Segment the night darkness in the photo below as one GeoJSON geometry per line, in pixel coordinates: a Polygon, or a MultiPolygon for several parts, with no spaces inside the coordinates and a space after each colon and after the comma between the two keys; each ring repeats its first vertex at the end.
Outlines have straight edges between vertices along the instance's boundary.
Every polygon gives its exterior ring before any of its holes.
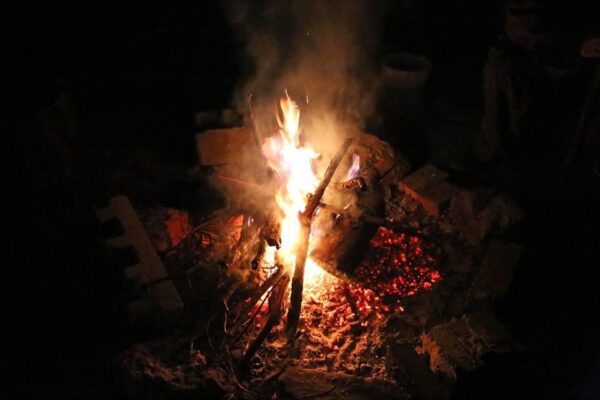
{"type": "MultiPolygon", "coordinates": [[[[127,391],[114,363],[119,352],[148,338],[153,334],[129,329],[116,307],[124,282],[100,243],[102,232],[93,211],[113,195],[126,194],[138,208],[162,205],[201,214],[217,209],[224,202],[202,179],[194,180],[186,172],[196,166],[194,113],[232,108],[240,82],[257,69],[247,53],[245,37],[230,22],[225,2],[148,2],[141,4],[22,2],[2,11],[2,93],[5,101],[0,110],[0,124],[10,162],[4,173],[10,178],[5,187],[5,260],[2,264],[2,352],[0,356],[0,392],[5,398],[139,398],[127,391]]],[[[551,37],[531,57],[505,34],[504,1],[386,1],[382,3],[378,22],[381,35],[370,50],[377,61],[384,54],[401,51],[427,55],[432,66],[419,119],[389,125],[384,97],[380,98],[362,127],[396,146],[415,169],[430,162],[451,173],[454,183],[466,187],[495,187],[515,198],[525,216],[508,234],[524,248],[509,291],[491,304],[517,344],[517,350],[484,358],[484,367],[458,375],[452,399],[600,398],[600,294],[598,277],[600,240],[600,148],[598,47],[594,59],[579,56],[583,40],[600,36],[600,23],[589,1],[514,1],[539,5],[541,29],[551,37]],[[503,49],[496,71],[509,64],[527,92],[527,113],[519,114],[520,135],[502,134],[511,130],[509,120],[500,121],[500,148],[490,158],[477,152],[486,116],[484,70],[492,47],[503,49]],[[563,182],[559,184],[564,158],[587,106],[586,128],[563,182]]],[[[510,113],[506,104],[499,118],[510,113]]]]}

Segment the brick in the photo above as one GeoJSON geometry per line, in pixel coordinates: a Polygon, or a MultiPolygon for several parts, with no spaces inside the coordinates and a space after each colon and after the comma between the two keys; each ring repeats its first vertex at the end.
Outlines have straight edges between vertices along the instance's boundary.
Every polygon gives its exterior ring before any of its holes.
{"type": "Polygon", "coordinates": [[[452,197],[459,192],[459,188],[456,186],[446,181],[443,181],[424,192],[418,199],[426,211],[430,214],[436,216],[449,207],[452,197]]]}
{"type": "Polygon", "coordinates": [[[256,162],[260,160],[260,153],[252,134],[252,130],[247,127],[237,127],[228,129],[215,129],[205,131],[196,135],[196,147],[199,158],[199,163],[203,166],[214,166],[256,162]]]}

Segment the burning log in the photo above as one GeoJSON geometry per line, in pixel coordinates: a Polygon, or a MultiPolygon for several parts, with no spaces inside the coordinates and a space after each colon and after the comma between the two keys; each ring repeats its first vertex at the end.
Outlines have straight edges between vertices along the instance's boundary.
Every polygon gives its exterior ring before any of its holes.
{"type": "Polygon", "coordinates": [[[290,308],[288,313],[287,330],[288,343],[292,343],[295,339],[300,317],[304,279],[304,273],[305,265],[308,255],[309,236],[313,215],[342,159],[352,142],[352,139],[347,139],[330,163],[327,169],[324,177],[315,191],[314,195],[310,198],[303,213],[299,215],[301,226],[298,248],[296,254],[295,268],[292,283],[292,289],[290,301],[290,308]]]}
{"type": "Polygon", "coordinates": [[[320,228],[327,231],[327,235],[323,236],[311,252],[311,257],[319,262],[319,265],[330,273],[343,279],[350,278],[368,248],[371,239],[377,231],[377,224],[370,223],[366,218],[367,214],[377,216],[385,214],[383,198],[379,183],[379,175],[376,169],[367,163],[360,170],[360,177],[364,183],[364,190],[345,195],[348,199],[342,209],[340,204],[336,206],[325,205],[324,209],[331,212],[320,214],[315,222],[320,228]]]}
{"type": "MultiPolygon", "coordinates": [[[[431,239],[418,230],[400,222],[392,221],[382,217],[364,214],[358,219],[367,224],[379,227],[384,227],[399,233],[403,233],[415,237],[431,239]]],[[[345,210],[326,203],[320,203],[319,208],[330,211],[338,220],[338,224],[343,224],[343,215],[345,214],[345,210]]],[[[310,254],[315,256],[315,253],[310,254]]]]}
{"type": "Polygon", "coordinates": [[[368,248],[370,240],[377,231],[377,227],[371,224],[365,223],[364,220],[352,218],[345,214],[337,214],[333,225],[319,241],[319,242],[311,252],[311,257],[318,262],[321,267],[333,275],[341,279],[347,280],[351,278],[357,266],[368,248]]]}

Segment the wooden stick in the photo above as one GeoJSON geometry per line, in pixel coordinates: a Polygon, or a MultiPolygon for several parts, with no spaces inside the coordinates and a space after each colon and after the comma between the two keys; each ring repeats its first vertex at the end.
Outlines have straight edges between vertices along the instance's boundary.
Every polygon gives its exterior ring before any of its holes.
{"type": "Polygon", "coordinates": [[[271,287],[269,291],[267,291],[261,300],[255,304],[256,309],[253,314],[246,319],[243,324],[245,327],[234,337],[229,335],[230,342],[235,342],[245,334],[252,324],[254,320],[260,312],[264,303],[271,298],[273,290],[277,287],[277,283],[271,287]]]}
{"type": "Polygon", "coordinates": [[[328,186],[342,159],[348,149],[352,143],[352,139],[348,137],[344,142],[339,151],[331,161],[321,182],[309,200],[303,214],[310,219],[318,206],[325,191],[328,186]]]}
{"type": "Polygon", "coordinates": [[[301,218],[301,229],[299,235],[299,240],[295,263],[294,276],[292,282],[292,288],[290,300],[290,308],[288,312],[287,327],[287,335],[288,343],[293,343],[295,339],[300,317],[303,289],[303,285],[305,265],[308,254],[309,236],[310,232],[311,222],[303,216],[301,218]]]}
{"type": "Polygon", "coordinates": [[[283,311],[283,301],[289,282],[289,275],[285,272],[280,282],[273,290],[273,292],[269,301],[269,317],[263,328],[247,349],[240,362],[240,367],[245,368],[249,365],[252,358],[256,352],[260,347],[271,331],[280,321],[283,311]]]}
{"type": "Polygon", "coordinates": [[[352,139],[347,139],[330,163],[323,179],[308,202],[304,212],[299,215],[301,226],[296,254],[295,268],[292,283],[292,288],[287,323],[287,335],[288,343],[293,343],[295,339],[299,321],[301,309],[305,266],[308,255],[309,238],[313,215],[321,200],[327,187],[329,184],[343,157],[352,142],[352,139]]]}
{"type": "Polygon", "coordinates": [[[282,268],[280,268],[275,272],[268,278],[264,281],[254,294],[251,299],[247,306],[242,310],[234,322],[232,327],[230,329],[230,333],[233,334],[238,327],[247,319],[245,318],[255,305],[260,299],[270,288],[278,283],[282,276],[283,272],[282,268]]]}

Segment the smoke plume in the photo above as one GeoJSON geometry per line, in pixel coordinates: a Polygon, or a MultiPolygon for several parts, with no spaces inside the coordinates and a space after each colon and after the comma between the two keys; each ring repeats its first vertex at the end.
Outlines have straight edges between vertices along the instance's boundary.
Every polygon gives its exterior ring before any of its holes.
{"type": "Polygon", "coordinates": [[[248,64],[234,97],[239,110],[246,110],[246,100],[249,93],[254,93],[259,124],[267,130],[272,122],[275,101],[286,90],[302,109],[302,123],[307,140],[318,135],[320,144],[319,148],[326,154],[335,152],[342,127],[348,123],[362,125],[374,106],[379,74],[377,58],[382,7],[380,1],[356,0],[335,1],[327,0],[261,0],[255,1],[225,0],[225,8],[229,19],[245,46],[248,64]]]}

